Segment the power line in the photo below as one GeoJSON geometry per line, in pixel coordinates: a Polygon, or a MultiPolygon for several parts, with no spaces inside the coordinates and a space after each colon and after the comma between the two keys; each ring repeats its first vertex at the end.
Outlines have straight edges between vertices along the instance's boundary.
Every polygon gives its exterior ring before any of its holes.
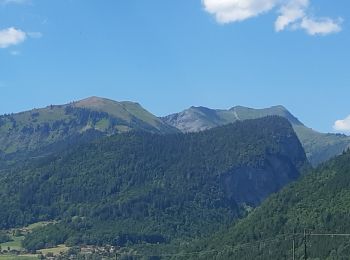
{"type": "MultiPolygon", "coordinates": [[[[253,248],[261,245],[262,244],[271,244],[275,242],[278,242],[282,240],[287,240],[287,237],[290,237],[294,235],[292,234],[282,234],[280,235],[279,235],[274,238],[270,238],[256,241],[252,242],[248,242],[243,244],[233,245],[235,246],[226,245],[223,247],[232,249],[232,253],[243,249],[249,248],[253,248]]],[[[185,256],[197,255],[201,254],[218,253],[219,251],[215,249],[211,250],[205,250],[192,252],[188,252],[169,254],[141,254],[135,253],[137,254],[132,254],[133,256],[148,257],[155,256],[164,257],[185,256]]]]}
{"type": "MultiPolygon", "coordinates": [[[[296,237],[298,236],[303,238],[304,246],[304,259],[308,259],[307,248],[307,237],[310,236],[327,237],[325,236],[332,237],[350,237],[350,233],[313,233],[309,232],[305,229],[303,233],[282,234],[278,235],[273,238],[270,238],[259,240],[252,242],[248,242],[243,244],[233,245],[225,245],[224,248],[231,249],[233,253],[243,249],[252,248],[259,246],[262,244],[271,244],[285,240],[292,240],[293,244],[292,249],[293,260],[295,259],[295,247],[296,237]]],[[[130,253],[134,256],[143,257],[159,256],[160,257],[183,257],[196,255],[203,254],[217,253],[221,252],[215,249],[210,250],[204,250],[200,251],[188,252],[168,254],[148,254],[130,253]]]]}
{"type": "Polygon", "coordinates": [[[304,229],[304,259],[307,260],[307,240],[306,233],[306,229],[304,229]]]}
{"type": "Polygon", "coordinates": [[[337,236],[350,237],[350,234],[345,234],[347,233],[342,234],[332,233],[309,233],[309,236],[330,236],[332,237],[337,236]]]}

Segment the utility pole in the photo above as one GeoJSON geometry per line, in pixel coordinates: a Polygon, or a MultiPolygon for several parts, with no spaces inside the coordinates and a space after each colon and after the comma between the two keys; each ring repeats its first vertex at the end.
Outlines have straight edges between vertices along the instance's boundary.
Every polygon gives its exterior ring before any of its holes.
{"type": "Polygon", "coordinates": [[[293,260],[295,260],[295,230],[293,230],[293,249],[292,247],[293,260]]]}
{"type": "Polygon", "coordinates": [[[307,242],[306,229],[304,229],[304,260],[307,260],[307,242]]]}

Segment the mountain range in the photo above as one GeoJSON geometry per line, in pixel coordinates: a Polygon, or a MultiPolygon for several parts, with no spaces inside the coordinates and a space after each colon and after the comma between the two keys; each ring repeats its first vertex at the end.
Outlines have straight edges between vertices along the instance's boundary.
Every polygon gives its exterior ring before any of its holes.
{"type": "Polygon", "coordinates": [[[261,118],[267,116],[280,116],[286,118],[292,125],[305,150],[307,156],[311,164],[315,166],[335,156],[340,154],[350,146],[350,137],[345,135],[326,133],[321,133],[307,127],[286,109],[282,105],[264,109],[255,109],[237,106],[227,110],[210,109],[203,107],[192,107],[182,112],[159,118],[146,110],[138,103],[130,102],[120,102],[98,97],[91,97],[83,100],[63,105],[52,105],[45,108],[18,113],[0,116],[0,154],[7,154],[32,151],[46,147],[50,152],[53,144],[56,150],[59,146],[63,148],[75,142],[92,140],[101,136],[105,136],[132,131],[144,131],[165,134],[181,132],[185,133],[201,131],[243,120],[261,118]]]}
{"type": "Polygon", "coordinates": [[[255,109],[239,106],[226,110],[211,109],[203,107],[192,107],[182,112],[170,115],[162,118],[166,123],[178,129],[183,132],[195,132],[204,130],[242,120],[253,119],[274,115],[286,118],[292,125],[304,148],[309,160],[314,166],[335,156],[340,154],[350,146],[350,137],[340,134],[320,133],[312,129],[307,127],[301,122],[284,107],[282,106],[275,106],[263,109],[255,109]]]}
{"type": "MultiPolygon", "coordinates": [[[[41,221],[52,222],[27,233],[22,244],[30,252],[62,244],[72,247],[84,245],[112,245],[133,251],[126,259],[140,254],[148,259],[160,259],[165,254],[176,255],[175,259],[286,259],[291,255],[290,245],[293,240],[298,257],[304,256],[303,229],[309,229],[308,234],[319,232],[350,232],[347,209],[350,204],[349,187],[349,152],[350,137],[338,134],[324,134],[307,127],[281,105],[263,109],[255,109],[238,106],[227,110],[192,107],[182,112],[164,117],[157,117],[134,102],[120,102],[92,96],[84,100],[13,114],[0,116],[0,234],[3,242],[7,235],[1,229],[10,230],[41,221]]],[[[326,240],[308,235],[309,255],[315,258],[338,259],[350,254],[348,241],[326,240]]]]}

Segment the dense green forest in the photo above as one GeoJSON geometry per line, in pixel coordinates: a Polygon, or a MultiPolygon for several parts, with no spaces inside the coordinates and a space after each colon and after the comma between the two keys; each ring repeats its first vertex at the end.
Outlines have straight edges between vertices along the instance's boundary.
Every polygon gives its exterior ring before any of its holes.
{"type": "Polygon", "coordinates": [[[87,244],[109,244],[122,246],[142,243],[168,243],[177,239],[188,239],[207,235],[231,224],[236,219],[246,213],[245,209],[258,204],[271,193],[276,192],[286,184],[298,178],[302,168],[307,167],[307,160],[301,145],[288,121],[279,117],[269,117],[260,119],[244,121],[198,133],[186,134],[159,135],[145,132],[132,132],[109,137],[70,149],[62,153],[36,159],[26,164],[8,168],[2,171],[0,177],[0,228],[8,228],[45,220],[55,220],[59,222],[35,230],[25,238],[24,244],[26,248],[32,250],[64,243],[68,245],[87,244]],[[247,194],[234,192],[241,189],[251,191],[247,194]]]}
{"type": "Polygon", "coordinates": [[[203,259],[211,259],[215,257],[219,259],[291,259],[292,253],[292,241],[295,236],[297,260],[304,256],[304,229],[306,229],[307,246],[306,251],[309,259],[349,259],[350,251],[350,237],[344,236],[317,236],[313,234],[339,234],[350,233],[350,150],[342,155],[328,162],[304,176],[297,182],[291,184],[278,194],[273,195],[247,217],[239,222],[228,230],[218,233],[210,239],[198,243],[189,250],[209,251],[207,254],[203,253],[203,259]]]}

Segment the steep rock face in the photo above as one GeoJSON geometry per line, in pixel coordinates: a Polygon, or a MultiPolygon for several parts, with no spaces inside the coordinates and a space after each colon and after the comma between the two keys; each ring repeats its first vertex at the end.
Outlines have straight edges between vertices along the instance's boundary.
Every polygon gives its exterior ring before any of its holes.
{"type": "Polygon", "coordinates": [[[254,109],[241,106],[237,106],[227,110],[212,109],[201,107],[192,107],[182,112],[164,117],[163,121],[172,126],[177,128],[183,132],[198,132],[218,126],[242,120],[261,118],[267,116],[280,116],[286,118],[292,125],[305,150],[305,151],[310,162],[315,166],[335,156],[340,154],[350,146],[350,137],[344,135],[334,134],[328,134],[320,133],[312,129],[307,127],[302,123],[283,106],[274,106],[269,108],[259,109],[254,109]]]}
{"type": "Polygon", "coordinates": [[[263,201],[271,194],[277,192],[287,184],[298,179],[300,175],[300,169],[304,167],[306,158],[303,150],[298,139],[293,135],[291,134],[283,137],[279,137],[279,143],[281,146],[279,153],[272,153],[268,151],[265,157],[260,162],[258,167],[252,167],[248,165],[245,165],[231,169],[224,174],[222,178],[226,193],[229,198],[234,200],[239,204],[247,204],[254,207],[259,205],[263,201]]]}
{"type": "MultiPolygon", "coordinates": [[[[208,245],[203,240],[203,249],[205,250],[209,247],[218,253],[202,259],[255,259],[270,260],[272,255],[274,259],[287,259],[291,257],[291,244],[295,241],[296,251],[296,259],[304,258],[303,232],[306,228],[307,233],[330,234],[345,234],[350,232],[350,216],[349,212],[350,198],[350,150],[327,162],[305,175],[299,180],[288,186],[278,193],[272,196],[245,218],[233,225],[228,229],[215,235],[208,245]],[[261,248],[253,246],[246,247],[247,244],[251,245],[264,244],[264,241],[272,241],[261,248]]],[[[349,259],[350,251],[350,240],[345,236],[308,236],[307,245],[307,254],[310,259],[349,259]]]]}
{"type": "Polygon", "coordinates": [[[225,188],[226,195],[235,201],[239,204],[246,204],[253,207],[260,205],[270,194],[278,192],[284,186],[292,181],[295,181],[300,176],[300,172],[295,166],[287,157],[272,155],[267,157],[259,168],[254,168],[245,166],[233,169],[223,175],[223,181],[225,188]]]}

